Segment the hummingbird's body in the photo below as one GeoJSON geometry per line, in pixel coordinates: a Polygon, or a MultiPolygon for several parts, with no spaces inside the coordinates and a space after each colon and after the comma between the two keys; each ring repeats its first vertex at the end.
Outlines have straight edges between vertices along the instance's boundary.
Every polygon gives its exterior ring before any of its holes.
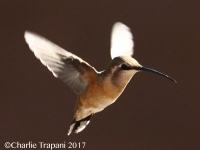
{"type": "MultiPolygon", "coordinates": [[[[99,72],[93,71],[89,73],[88,79],[89,85],[86,91],[78,97],[78,99],[74,117],[77,121],[74,120],[71,126],[71,128],[68,134],[70,134],[72,130],[76,130],[74,131],[79,132],[82,130],[82,126],[78,127],[74,127],[76,123],[81,123],[82,119],[84,119],[83,121],[84,122],[83,127],[84,125],[83,130],[89,120],[90,120],[91,115],[101,111],[109,105],[113,103],[121,94],[132,77],[132,76],[137,72],[133,70],[119,73],[115,70],[122,67],[116,66],[112,66],[114,61],[112,61],[109,67],[105,70],[101,72],[99,72]],[[84,120],[89,116],[90,116],[87,120],[84,120]]],[[[114,59],[120,61],[121,60],[121,56],[114,59]]],[[[122,56],[126,58],[130,56],[122,56]]]]}
{"type": "Polygon", "coordinates": [[[78,99],[86,110],[88,111],[86,112],[94,113],[98,112],[102,110],[106,107],[114,102],[120,95],[130,80],[133,75],[134,75],[135,71],[133,71],[125,73],[126,75],[122,77],[114,77],[116,79],[113,79],[113,72],[113,68],[108,68],[111,70],[106,70],[101,72],[97,72],[89,73],[93,75],[88,78],[89,85],[87,89],[84,93],[80,95],[78,99]],[[123,81],[122,83],[121,81],[122,79],[123,81]],[[119,80],[121,80],[120,81],[116,81],[119,80]]]}
{"type": "Polygon", "coordinates": [[[103,110],[105,108],[114,102],[121,94],[131,79],[134,74],[139,71],[148,71],[156,73],[165,77],[175,82],[175,80],[164,74],[152,69],[144,67],[138,63],[135,59],[130,56],[133,54],[133,45],[132,35],[128,27],[121,23],[116,23],[113,27],[111,41],[111,56],[113,59],[105,70],[101,72],[96,71],[93,67],[83,60],[77,56],[67,51],[56,45],[50,41],[36,34],[26,31],[25,34],[25,39],[30,48],[34,53],[37,58],[52,72],[54,76],[60,79],[68,85],[78,96],[75,111],[74,118],[71,125],[69,130],[68,135],[73,131],[73,132],[77,133],[81,131],[86,127],[89,122],[92,115],[103,110]]]}

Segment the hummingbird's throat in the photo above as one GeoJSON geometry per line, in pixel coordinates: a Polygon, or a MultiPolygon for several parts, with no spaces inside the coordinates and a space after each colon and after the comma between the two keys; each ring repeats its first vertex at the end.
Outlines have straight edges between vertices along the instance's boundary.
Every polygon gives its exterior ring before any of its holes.
{"type": "Polygon", "coordinates": [[[127,70],[129,71],[114,72],[111,78],[111,83],[118,87],[121,87],[125,88],[125,87],[129,82],[133,76],[133,75],[139,71],[135,70],[127,70]]]}

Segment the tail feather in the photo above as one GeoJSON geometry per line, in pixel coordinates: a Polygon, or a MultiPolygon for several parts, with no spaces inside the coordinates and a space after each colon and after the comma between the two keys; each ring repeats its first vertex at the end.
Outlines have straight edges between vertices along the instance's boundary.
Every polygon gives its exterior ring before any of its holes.
{"type": "Polygon", "coordinates": [[[68,130],[68,135],[72,134],[71,133],[71,132],[75,132],[76,133],[80,132],[89,124],[92,114],[91,114],[85,118],[81,119],[82,120],[77,121],[74,119],[71,124],[70,127],[69,132],[68,130]]]}

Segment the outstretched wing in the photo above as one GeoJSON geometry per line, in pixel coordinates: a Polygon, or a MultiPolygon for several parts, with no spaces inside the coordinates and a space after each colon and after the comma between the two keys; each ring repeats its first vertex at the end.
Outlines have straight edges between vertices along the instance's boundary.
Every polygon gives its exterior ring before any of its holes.
{"type": "Polygon", "coordinates": [[[30,48],[38,59],[42,62],[43,65],[47,66],[48,69],[52,72],[54,76],[60,79],[66,83],[69,87],[71,87],[76,94],[80,94],[84,92],[88,86],[88,81],[86,77],[86,73],[91,71],[95,72],[94,68],[90,66],[87,62],[83,61],[82,59],[71,53],[65,50],[57,45],[46,39],[34,33],[27,31],[26,31],[24,36],[26,41],[30,48]]]}
{"type": "Polygon", "coordinates": [[[133,38],[132,34],[129,28],[125,25],[119,22],[118,22],[113,25],[111,36],[111,57],[112,59],[118,56],[125,55],[132,56],[134,51],[133,50],[134,45],[133,38]]]}

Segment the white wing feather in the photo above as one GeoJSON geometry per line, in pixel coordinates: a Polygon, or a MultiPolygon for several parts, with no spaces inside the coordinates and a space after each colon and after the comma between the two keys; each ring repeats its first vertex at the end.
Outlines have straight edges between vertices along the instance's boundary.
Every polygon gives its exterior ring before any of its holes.
{"type": "Polygon", "coordinates": [[[84,92],[87,89],[88,85],[87,79],[85,78],[84,74],[89,70],[95,71],[90,65],[77,56],[65,50],[52,42],[37,34],[27,31],[25,33],[25,39],[30,48],[38,59],[40,60],[43,65],[47,66],[48,69],[52,72],[54,76],[60,79],[64,82],[70,87],[71,87],[76,94],[80,94],[84,92]]]}
{"type": "Polygon", "coordinates": [[[111,36],[111,57],[112,59],[118,56],[125,55],[132,56],[134,51],[133,50],[134,45],[133,38],[132,34],[129,28],[125,25],[119,22],[118,22],[113,25],[111,36]]]}

